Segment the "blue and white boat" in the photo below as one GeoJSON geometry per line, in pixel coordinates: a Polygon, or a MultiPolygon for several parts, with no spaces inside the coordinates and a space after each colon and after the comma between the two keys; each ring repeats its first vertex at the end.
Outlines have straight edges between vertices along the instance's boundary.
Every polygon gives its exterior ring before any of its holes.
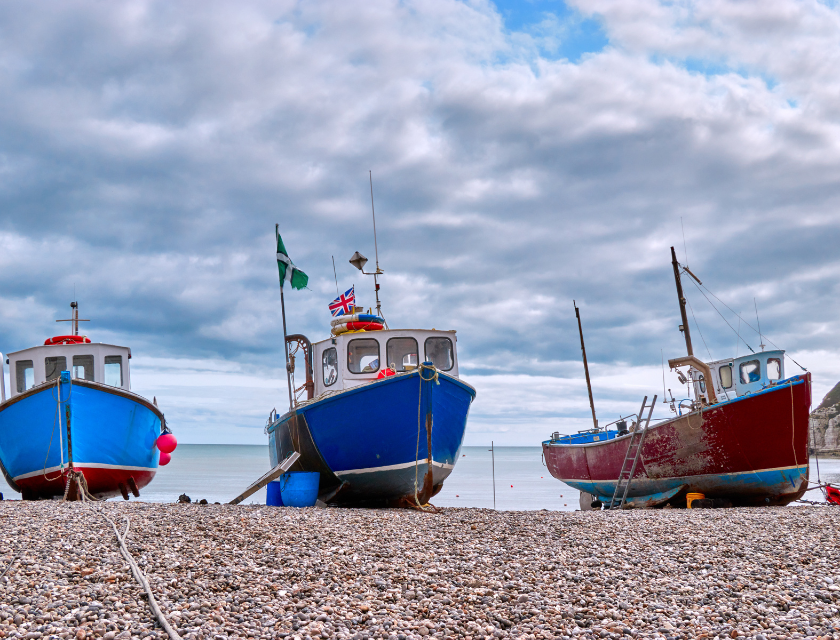
{"type": "Polygon", "coordinates": [[[302,359],[307,381],[296,391],[293,409],[281,416],[272,411],[267,424],[272,467],[294,450],[301,454],[292,471],[320,471],[319,500],[332,505],[413,506],[426,504],[440,489],[456,463],[463,440],[469,409],[476,393],[474,388],[459,379],[455,331],[384,329],[379,317],[353,316],[360,322],[344,324],[342,332],[313,344],[303,335],[287,336],[293,354],[302,359]],[[346,330],[363,327],[370,320],[367,330],[346,330]]]}
{"type": "Polygon", "coordinates": [[[155,404],[130,391],[129,347],[91,342],[89,338],[78,334],[78,307],[74,301],[73,334],[47,339],[43,345],[7,354],[5,362],[10,368],[10,395],[6,398],[5,382],[0,387],[0,466],[7,482],[27,500],[65,496],[70,476],[79,473],[83,474],[89,492],[99,498],[135,495],[154,478],[162,454],[156,446],[158,437],[167,430],[163,414],[155,404]]]}

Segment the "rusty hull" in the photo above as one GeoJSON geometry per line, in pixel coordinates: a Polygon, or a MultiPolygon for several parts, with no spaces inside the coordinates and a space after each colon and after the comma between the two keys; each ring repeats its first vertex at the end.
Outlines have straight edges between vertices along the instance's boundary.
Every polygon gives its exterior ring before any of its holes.
{"type": "MultiPolygon", "coordinates": [[[[642,447],[641,456],[629,490],[629,502],[649,505],[670,502],[680,503],[685,492],[700,492],[709,497],[727,498],[737,505],[784,505],[801,497],[807,488],[808,474],[808,423],[811,401],[810,374],[805,373],[757,393],[737,398],[650,426],[642,447]]],[[[553,476],[578,489],[607,500],[612,496],[631,437],[626,435],[606,441],[584,444],[543,443],[546,465],[553,476]]]]}

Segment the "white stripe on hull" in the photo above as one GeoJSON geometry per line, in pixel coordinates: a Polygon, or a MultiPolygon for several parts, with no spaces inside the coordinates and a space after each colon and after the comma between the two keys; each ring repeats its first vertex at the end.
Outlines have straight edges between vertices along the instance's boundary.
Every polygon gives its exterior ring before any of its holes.
{"type": "MultiPolygon", "coordinates": [[[[151,467],[128,466],[98,463],[84,463],[74,462],[74,467],[104,469],[111,469],[129,471],[155,471],[158,469],[151,467]]],[[[13,478],[14,481],[38,476],[38,475],[55,473],[60,471],[62,467],[55,466],[19,475],[13,478]]]]}
{"type": "MultiPolygon", "coordinates": [[[[335,475],[340,477],[345,475],[373,473],[387,471],[399,470],[403,469],[412,468],[416,465],[427,464],[426,459],[415,462],[403,463],[378,467],[339,471],[335,472],[335,475]]],[[[441,468],[450,470],[454,468],[454,464],[441,463],[436,461],[432,461],[432,465],[441,468]]]]}

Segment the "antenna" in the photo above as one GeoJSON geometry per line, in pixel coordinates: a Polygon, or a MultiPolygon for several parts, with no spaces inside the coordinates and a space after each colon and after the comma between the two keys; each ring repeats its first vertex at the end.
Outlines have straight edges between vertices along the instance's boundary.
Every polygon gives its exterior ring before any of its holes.
{"type": "Polygon", "coordinates": [[[663,392],[663,403],[667,405],[667,397],[665,393],[665,380],[664,357],[664,349],[661,348],[662,370],[663,392]]]}
{"type": "Polygon", "coordinates": [[[375,254],[377,273],[379,270],[378,253],[377,234],[376,236],[375,217],[374,202],[372,182],[372,171],[369,170],[370,187],[372,212],[373,226],[375,245],[375,254]]]}
{"type": "Polygon", "coordinates": [[[337,276],[335,264],[334,260],[334,256],[331,256],[334,270],[334,274],[336,287],[337,296],[340,296],[337,280],[337,276]]]}
{"type": "Polygon", "coordinates": [[[760,323],[757,308],[757,302],[754,296],[754,303],[755,309],[758,328],[759,337],[760,341],[760,347],[763,352],[766,345],[763,344],[763,340],[760,327],[760,323]]]}
{"type": "Polygon", "coordinates": [[[64,319],[56,320],[56,322],[71,322],[72,331],[72,335],[79,335],[79,322],[89,322],[89,319],[80,319],[78,316],[78,303],[75,301],[70,304],[72,310],[70,319],[64,319]]]}
{"type": "Polygon", "coordinates": [[[683,235],[684,246],[684,250],[686,265],[688,264],[687,251],[687,247],[686,243],[684,229],[683,218],[681,215],[680,221],[681,219],[682,237],[683,235]]]}
{"type": "Polygon", "coordinates": [[[355,266],[361,271],[367,275],[374,275],[375,290],[377,314],[379,317],[383,317],[381,311],[381,303],[379,297],[379,292],[380,286],[376,277],[384,272],[379,268],[378,255],[378,247],[376,234],[374,200],[372,182],[372,171],[369,170],[371,201],[373,224],[376,258],[376,270],[372,273],[363,272],[363,266],[368,260],[356,252],[349,262],[355,266]]]}

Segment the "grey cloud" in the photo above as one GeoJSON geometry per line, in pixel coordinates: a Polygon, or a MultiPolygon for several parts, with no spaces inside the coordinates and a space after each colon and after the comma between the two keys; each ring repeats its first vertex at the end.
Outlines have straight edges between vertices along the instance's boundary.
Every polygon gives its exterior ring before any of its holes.
{"type": "MultiPolygon", "coordinates": [[[[282,352],[272,225],[278,221],[292,259],[311,276],[309,292],[287,292],[290,327],[318,338],[326,335],[327,305],[335,292],[330,256],[334,255],[341,289],[355,283],[363,304],[373,305],[372,281],[346,263],[357,248],[373,261],[367,170],[373,169],[385,311],[392,324],[456,328],[464,369],[494,389],[503,376],[514,376],[511,403],[529,375],[555,377],[559,394],[577,388],[579,348],[571,299],[581,304],[591,359],[604,366],[651,367],[682,350],[668,246],[682,246],[680,217],[685,225],[690,266],[728,304],[748,316],[756,296],[766,332],[788,350],[836,352],[830,337],[837,329],[838,139],[832,115],[839,106],[820,65],[785,65],[784,44],[791,36],[807,60],[837,36],[836,11],[824,7],[832,21],[791,20],[788,31],[763,26],[759,15],[719,11],[722,38],[698,22],[678,28],[668,4],[581,5],[582,15],[598,13],[611,40],[609,47],[576,63],[541,59],[529,35],[506,33],[492,4],[441,0],[423,3],[200,3],[31,3],[0,7],[0,244],[4,283],[0,321],[8,350],[43,340],[64,313],[75,282],[93,337],[107,335],[150,357],[224,359],[283,383],[277,364],[282,352]],[[730,65],[753,71],[705,76],[687,71],[674,59],[724,55],[730,65]],[[771,89],[762,73],[779,81],[771,89]]],[[[735,336],[690,285],[691,304],[714,357],[731,354],[735,336]]],[[[586,405],[556,405],[548,382],[529,401],[533,415],[585,417],[586,405]]],[[[474,411],[481,426],[510,411],[480,397],[474,411]]],[[[779,1],[773,14],[785,16],[790,5],[779,1]]],[[[611,387],[610,397],[625,402],[623,391],[611,387]]]]}

